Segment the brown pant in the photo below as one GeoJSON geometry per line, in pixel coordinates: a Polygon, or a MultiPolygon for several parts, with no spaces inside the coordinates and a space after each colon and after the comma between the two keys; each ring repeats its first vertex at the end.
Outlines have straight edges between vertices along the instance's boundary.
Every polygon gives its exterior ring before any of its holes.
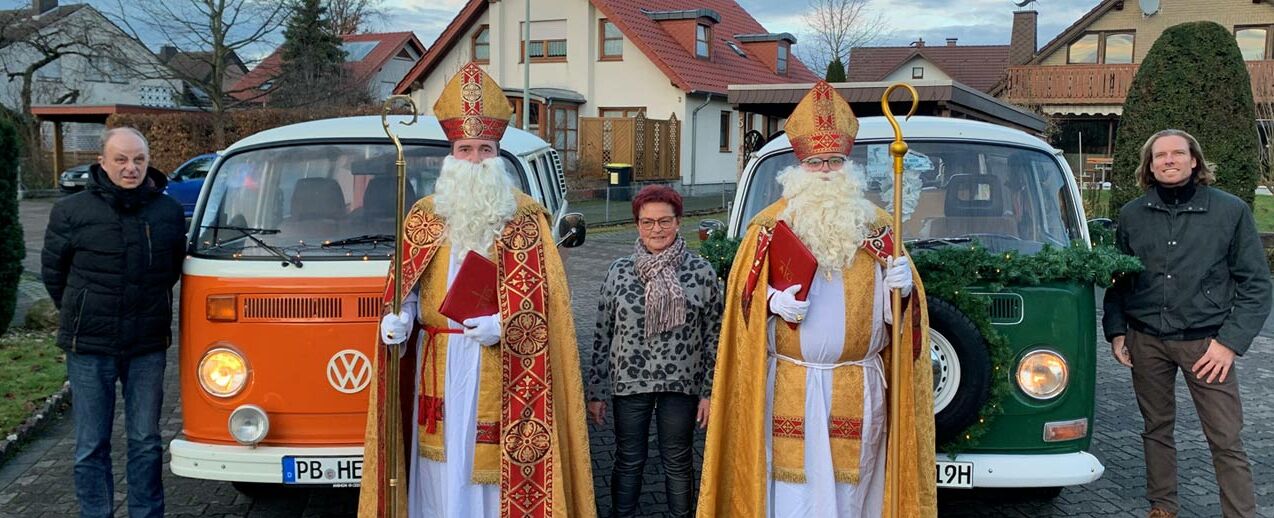
{"type": "Polygon", "coordinates": [[[1225,381],[1210,384],[1196,377],[1191,371],[1193,365],[1206,351],[1211,339],[1184,341],[1165,341],[1130,329],[1125,339],[1132,359],[1132,381],[1145,426],[1142,434],[1147,476],[1147,497],[1153,506],[1174,512],[1178,511],[1177,484],[1177,465],[1174,432],[1176,406],[1175,383],[1178,370],[1183,372],[1212,455],[1224,517],[1254,517],[1256,511],[1254,487],[1249,461],[1243,449],[1240,432],[1244,423],[1236,373],[1232,366],[1225,381]]]}

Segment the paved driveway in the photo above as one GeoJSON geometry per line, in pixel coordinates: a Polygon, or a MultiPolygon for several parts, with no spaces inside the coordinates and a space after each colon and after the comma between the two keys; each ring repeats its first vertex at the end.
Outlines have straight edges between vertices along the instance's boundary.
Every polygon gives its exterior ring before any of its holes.
{"type": "MultiPolygon", "coordinates": [[[[1128,371],[1115,363],[1106,352],[1106,345],[1099,339],[1097,399],[1098,403],[1092,452],[1106,465],[1105,477],[1091,484],[1065,489],[1056,499],[1045,501],[1027,499],[1014,492],[976,491],[943,492],[940,497],[941,515],[956,517],[1033,517],[1144,516],[1146,511],[1139,431],[1142,423],[1133,398],[1128,371]]],[[[43,434],[0,468],[0,517],[65,517],[77,512],[71,478],[73,440],[71,420],[65,417],[54,422],[43,434]]],[[[239,494],[230,484],[179,478],[165,472],[168,515],[207,518],[226,516],[288,517],[349,516],[355,511],[356,490],[313,490],[281,488],[265,498],[251,499],[239,494]]],[[[1243,434],[1256,479],[1260,516],[1274,518],[1274,384],[1274,341],[1270,322],[1265,331],[1239,366],[1248,426],[1243,434]]],[[[631,250],[634,232],[590,233],[587,246],[569,251],[567,263],[583,360],[589,359],[597,292],[610,260],[631,250]]],[[[1218,498],[1206,446],[1193,407],[1187,403],[1180,406],[1177,439],[1180,452],[1181,492],[1184,516],[1219,516],[1218,498]]],[[[590,427],[598,507],[604,512],[609,508],[609,474],[615,448],[609,427],[590,427]]],[[[647,517],[663,516],[666,511],[657,453],[652,450],[641,508],[647,517]]],[[[181,428],[174,349],[170,352],[166,386],[164,438],[166,444],[181,428]]],[[[117,440],[114,454],[118,513],[124,515],[122,419],[117,421],[117,440]]],[[[38,237],[31,239],[32,232],[43,232],[38,210],[47,218],[47,204],[23,202],[23,222],[38,254],[38,237]]],[[[1178,387],[1178,401],[1189,401],[1183,382],[1178,387]]],[[[701,453],[703,436],[697,438],[701,453]]]]}

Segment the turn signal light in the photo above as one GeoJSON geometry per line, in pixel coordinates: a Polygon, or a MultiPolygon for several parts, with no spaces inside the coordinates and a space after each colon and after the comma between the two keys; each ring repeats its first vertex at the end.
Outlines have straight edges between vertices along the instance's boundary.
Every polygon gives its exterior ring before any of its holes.
{"type": "Polygon", "coordinates": [[[237,320],[237,295],[209,295],[206,300],[206,309],[207,319],[211,321],[232,322],[237,320]]]}
{"type": "Polygon", "coordinates": [[[1054,422],[1045,423],[1043,439],[1046,442],[1059,442],[1080,439],[1088,435],[1088,420],[1085,418],[1075,420],[1054,422]]]}

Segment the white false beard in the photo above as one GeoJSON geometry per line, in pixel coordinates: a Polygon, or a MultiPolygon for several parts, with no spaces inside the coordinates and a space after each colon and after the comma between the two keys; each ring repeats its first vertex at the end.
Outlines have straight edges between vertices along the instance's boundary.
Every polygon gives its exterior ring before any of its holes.
{"type": "Polygon", "coordinates": [[[495,239],[516,211],[516,202],[512,186],[507,179],[502,158],[495,157],[476,163],[446,156],[434,189],[435,212],[446,219],[448,236],[454,254],[462,254],[471,250],[488,256],[495,239]]]}
{"type": "Polygon", "coordinates": [[[850,164],[839,170],[824,172],[810,172],[797,165],[786,168],[776,177],[783,190],[783,196],[789,202],[778,218],[786,221],[800,240],[809,248],[821,267],[837,271],[850,265],[862,241],[868,236],[875,218],[875,206],[863,196],[861,169],[850,164]]]}

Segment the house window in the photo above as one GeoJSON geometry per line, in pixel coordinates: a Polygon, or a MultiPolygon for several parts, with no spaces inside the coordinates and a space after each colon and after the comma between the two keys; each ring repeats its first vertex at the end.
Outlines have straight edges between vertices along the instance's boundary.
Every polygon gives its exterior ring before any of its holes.
{"type": "Polygon", "coordinates": [[[703,59],[708,59],[710,56],[710,47],[711,29],[706,25],[700,24],[696,26],[696,57],[703,59]]]}
{"type": "Polygon", "coordinates": [[[531,40],[529,47],[523,49],[528,52],[532,62],[566,62],[567,40],[563,39],[557,40],[531,40]]]}
{"type": "Polygon", "coordinates": [[[720,114],[719,145],[720,152],[727,152],[731,151],[730,146],[730,125],[732,112],[724,109],[720,114]]]}
{"type": "Polygon", "coordinates": [[[490,55],[490,31],[488,25],[482,25],[474,35],[472,41],[472,51],[473,61],[484,64],[489,63],[490,55]]]}
{"type": "Polygon", "coordinates": [[[1086,34],[1070,44],[1068,48],[1068,64],[1132,64],[1134,59],[1135,37],[1134,33],[1128,32],[1096,32],[1086,34]]]}
{"type": "Polygon", "coordinates": [[[1235,27],[1235,37],[1244,59],[1250,61],[1266,60],[1270,55],[1269,50],[1270,46],[1269,42],[1271,30],[1269,26],[1260,26],[1254,27],[1251,26],[1247,27],[1235,27]]]}
{"type": "Polygon", "coordinates": [[[628,118],[635,117],[640,113],[644,113],[647,109],[644,107],[602,107],[598,109],[599,117],[608,118],[628,118]]]}
{"type": "Polygon", "coordinates": [[[51,62],[36,70],[35,75],[37,79],[42,80],[54,81],[62,79],[61,64],[60,58],[51,62]]]}
{"type": "Polygon", "coordinates": [[[924,79],[924,67],[912,67],[911,74],[912,79],[924,79]]]}
{"type": "Polygon", "coordinates": [[[600,22],[600,48],[599,52],[600,60],[621,60],[623,52],[623,36],[617,26],[603,18],[600,22]]]}
{"type": "Polygon", "coordinates": [[[1134,34],[1130,33],[1115,33],[1106,35],[1104,49],[1103,53],[1104,57],[1103,61],[1107,64],[1129,64],[1133,63],[1134,40],[1134,34]]]}
{"type": "MultiPolygon", "coordinates": [[[[532,100],[529,104],[530,113],[529,120],[529,124],[525,130],[543,137],[545,137],[539,132],[541,119],[540,114],[542,104],[536,101],[532,100]]],[[[521,118],[523,103],[521,98],[509,97],[514,112],[509,124],[510,126],[522,129],[522,118],[521,118]]]]}
{"type": "Polygon", "coordinates": [[[788,54],[789,50],[787,46],[781,44],[777,46],[776,65],[776,72],[780,75],[784,75],[787,73],[788,65],[788,54]]]}
{"type": "Polygon", "coordinates": [[[1068,58],[1067,62],[1070,64],[1093,64],[1098,63],[1099,34],[1087,34],[1070,44],[1068,51],[1068,58]]]}

